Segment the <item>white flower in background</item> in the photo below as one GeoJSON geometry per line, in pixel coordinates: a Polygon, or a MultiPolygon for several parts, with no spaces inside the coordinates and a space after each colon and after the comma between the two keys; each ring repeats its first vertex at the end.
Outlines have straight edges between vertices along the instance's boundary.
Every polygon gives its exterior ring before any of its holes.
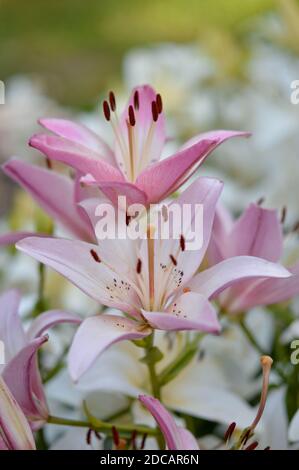
{"type": "Polygon", "coordinates": [[[60,114],[59,107],[55,102],[45,95],[39,82],[28,77],[24,76],[16,76],[5,82],[5,104],[0,106],[0,161],[4,161],[13,155],[18,155],[28,158],[33,155],[33,151],[29,148],[27,144],[29,136],[38,130],[37,119],[43,115],[60,114]]]}

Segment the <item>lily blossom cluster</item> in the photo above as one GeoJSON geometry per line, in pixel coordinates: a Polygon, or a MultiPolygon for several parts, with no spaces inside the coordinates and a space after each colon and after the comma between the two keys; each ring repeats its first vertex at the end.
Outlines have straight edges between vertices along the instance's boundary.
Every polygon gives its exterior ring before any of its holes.
{"type": "MultiPolygon", "coordinates": [[[[161,432],[168,450],[199,450],[197,438],[179,424],[163,403],[163,387],[181,373],[198,352],[198,344],[205,335],[222,335],[223,323],[219,313],[243,313],[252,307],[272,304],[290,299],[299,293],[299,263],[286,268],[281,264],[283,237],[282,225],[276,212],[253,203],[236,222],[221,205],[220,198],[224,184],[217,179],[197,175],[197,170],[213,150],[232,137],[249,137],[249,132],[218,130],[199,135],[190,140],[174,155],[162,158],[162,150],[167,139],[162,98],[148,84],[134,89],[124,110],[120,115],[113,91],[103,103],[104,118],[113,131],[114,139],[112,148],[96,134],[80,124],[61,119],[48,118],[38,121],[48,132],[32,136],[29,144],[46,156],[47,169],[13,158],[4,165],[4,172],[26,190],[57,224],[61,224],[68,233],[69,238],[58,238],[45,233],[19,232],[6,234],[0,237],[0,246],[15,242],[17,249],[57,272],[107,310],[80,318],[72,313],[59,310],[40,311],[26,331],[18,314],[20,295],[14,289],[0,296],[0,340],[5,344],[6,364],[0,372],[0,448],[15,449],[35,449],[33,433],[46,423],[71,424],[70,420],[51,417],[41,377],[37,356],[38,350],[49,340],[45,332],[59,323],[72,323],[77,327],[67,355],[68,373],[74,383],[80,382],[102,354],[116,343],[127,341],[144,350],[145,355],[141,360],[148,368],[148,378],[154,396],[135,394],[156,421],[157,429],[132,424],[119,426],[120,432],[153,435],[161,448],[161,432]],[[145,209],[138,220],[144,224],[144,238],[97,238],[96,208],[105,202],[116,210],[120,196],[125,197],[126,205],[122,208],[129,226],[135,222],[135,215],[128,211],[129,206],[141,204],[145,209]],[[168,238],[159,237],[159,226],[149,218],[152,203],[162,207],[165,217],[172,213],[173,205],[189,207],[191,216],[187,224],[183,222],[178,238],[171,232],[168,238]],[[183,335],[186,341],[177,358],[170,362],[161,373],[157,373],[156,364],[164,357],[154,341],[155,330],[163,331],[171,339],[172,335],[183,335]],[[203,208],[202,244],[191,251],[187,245],[199,204],[203,208]],[[71,167],[69,176],[62,175],[53,168],[54,160],[71,167]]],[[[264,411],[272,358],[262,357],[263,389],[259,408],[246,439],[251,437],[264,411]]],[[[86,409],[88,433],[115,435],[115,425],[97,420],[86,409]]],[[[244,447],[245,439],[238,447],[244,447]]]]}

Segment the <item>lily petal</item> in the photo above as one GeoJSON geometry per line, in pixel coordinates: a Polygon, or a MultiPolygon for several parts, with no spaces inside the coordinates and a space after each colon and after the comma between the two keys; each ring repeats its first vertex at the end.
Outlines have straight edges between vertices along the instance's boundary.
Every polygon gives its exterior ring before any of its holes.
{"type": "Polygon", "coordinates": [[[196,164],[200,165],[211,151],[215,148],[217,141],[215,140],[204,140],[199,142],[192,147],[178,153],[151,165],[144,170],[136,179],[136,184],[138,188],[146,193],[150,203],[156,203],[165,198],[177,189],[182,183],[182,179],[186,173],[190,171],[193,167],[196,164]]]}
{"type": "MultiPolygon", "coordinates": [[[[84,292],[96,300],[108,306],[114,307],[136,316],[136,309],[131,307],[139,302],[135,290],[131,288],[130,279],[124,276],[124,272],[118,273],[111,268],[101,259],[102,253],[97,257],[100,249],[97,245],[75,240],[69,240],[50,238],[35,238],[34,237],[24,239],[17,244],[17,248],[33,257],[39,261],[51,267],[67,278],[84,292]],[[117,289],[117,295],[113,296],[114,289],[117,289]]],[[[106,255],[113,261],[113,266],[117,266],[120,263],[119,250],[114,253],[110,252],[106,255]]]]}
{"type": "Polygon", "coordinates": [[[23,231],[18,231],[20,232],[10,232],[0,236],[0,246],[2,246],[13,245],[24,238],[32,236],[48,236],[48,234],[44,234],[40,233],[23,231]]]}
{"type": "Polygon", "coordinates": [[[210,240],[215,212],[215,208],[223,187],[223,183],[217,179],[211,178],[203,178],[198,178],[176,199],[168,207],[168,212],[170,213],[174,205],[179,205],[184,218],[183,220],[185,249],[181,251],[179,240],[167,241],[162,242],[162,249],[160,250],[162,258],[160,261],[167,265],[170,253],[180,253],[176,258],[177,263],[177,267],[183,271],[183,284],[185,284],[197,270],[203,259],[207,249],[210,240]],[[200,219],[196,208],[203,205],[203,220],[200,219]],[[202,239],[197,242],[195,238],[202,231],[202,239]],[[184,215],[184,207],[188,207],[190,215],[184,215]],[[188,249],[188,244],[195,245],[192,249],[188,249]],[[197,217],[200,223],[197,228],[196,224],[197,217]],[[170,250],[172,244],[172,252],[170,250]],[[198,248],[195,244],[198,243],[198,248]],[[163,253],[165,257],[163,260],[163,253]]]}
{"type": "Polygon", "coordinates": [[[292,276],[287,278],[279,279],[265,279],[254,283],[249,281],[244,284],[242,290],[237,297],[234,294],[230,297],[234,300],[229,304],[229,309],[232,313],[251,308],[257,305],[268,305],[286,301],[299,294],[299,262],[295,266],[288,268],[292,276]]]}
{"type": "Polygon", "coordinates": [[[188,292],[177,298],[169,308],[167,312],[155,312],[142,310],[143,315],[153,328],[171,331],[188,330],[194,330],[212,333],[219,333],[220,329],[220,325],[218,321],[216,311],[208,300],[200,294],[193,292],[188,292]]]}
{"type": "Polygon", "coordinates": [[[152,330],[134,321],[115,315],[98,315],[85,319],[75,334],[69,355],[69,369],[72,380],[77,381],[81,377],[94,362],[99,355],[107,348],[114,343],[125,340],[141,339],[149,335],[152,330]]]}
{"type": "Polygon", "coordinates": [[[177,425],[173,417],[157,399],[150,396],[140,395],[138,398],[149,411],[155,419],[163,434],[168,450],[199,450],[199,448],[195,438],[189,431],[178,426],[177,425]]]}
{"type": "Polygon", "coordinates": [[[65,323],[80,324],[82,320],[79,316],[71,313],[59,310],[52,310],[45,312],[34,319],[27,332],[27,336],[30,341],[44,334],[48,330],[54,326],[58,324],[65,323]]]}
{"type": "Polygon", "coordinates": [[[43,336],[32,341],[19,352],[7,365],[4,369],[2,376],[14,396],[29,420],[35,422],[34,424],[38,425],[47,419],[48,411],[45,397],[38,369],[36,355],[39,348],[48,340],[48,336],[43,336]]]}
{"type": "Polygon", "coordinates": [[[204,161],[212,151],[229,138],[241,136],[248,137],[250,134],[246,132],[230,131],[225,131],[221,130],[207,133],[198,136],[187,143],[186,146],[174,155],[152,165],[146,169],[137,177],[136,182],[137,186],[146,193],[150,202],[157,202],[166,197],[173,192],[189,178],[204,161]]]}
{"type": "Polygon", "coordinates": [[[227,250],[226,257],[249,255],[266,259],[270,261],[276,262],[282,257],[283,243],[283,235],[280,221],[276,210],[265,209],[256,204],[250,204],[249,206],[234,225],[229,235],[229,243],[227,243],[227,250]]]}
{"type": "Polygon", "coordinates": [[[0,296],[0,340],[4,341],[6,352],[6,359],[7,361],[18,353],[26,344],[26,338],[18,312],[21,298],[19,291],[15,289],[13,289],[6,292],[0,296]]]}
{"type": "Polygon", "coordinates": [[[12,159],[3,166],[4,172],[23,187],[44,210],[52,217],[57,220],[73,234],[78,237],[89,240],[93,239],[93,230],[91,224],[81,216],[75,201],[74,186],[74,182],[68,178],[64,176],[43,168],[23,162],[17,159],[12,159]]]}
{"type": "Polygon", "coordinates": [[[0,434],[2,438],[2,444],[0,441],[0,447],[10,450],[35,450],[36,447],[31,429],[27,420],[19,405],[1,376],[0,377],[0,434]]]}
{"type": "Polygon", "coordinates": [[[29,144],[33,147],[45,154],[48,158],[59,161],[68,165],[84,174],[91,173],[98,181],[123,181],[124,177],[119,170],[103,160],[100,159],[97,153],[77,143],[73,143],[61,137],[43,134],[38,134],[30,138],[29,144]]]}
{"type": "Polygon", "coordinates": [[[115,161],[114,155],[112,149],[94,132],[83,125],[66,119],[49,118],[45,118],[38,121],[43,127],[59,136],[64,138],[70,141],[81,145],[98,153],[100,158],[113,165],[115,161]]]}
{"type": "Polygon", "coordinates": [[[248,256],[239,256],[237,257],[229,258],[208,269],[201,272],[193,277],[189,284],[190,290],[200,293],[207,298],[215,297],[218,293],[231,285],[246,279],[255,278],[289,278],[292,274],[281,265],[259,258],[248,256]]]}
{"type": "Polygon", "coordinates": [[[145,193],[139,189],[133,184],[128,182],[100,182],[93,179],[90,175],[86,175],[88,176],[82,178],[81,181],[86,184],[98,187],[111,201],[115,207],[119,207],[118,201],[118,197],[122,196],[126,197],[127,206],[134,204],[141,204],[145,206],[147,205],[147,197],[145,193]]]}

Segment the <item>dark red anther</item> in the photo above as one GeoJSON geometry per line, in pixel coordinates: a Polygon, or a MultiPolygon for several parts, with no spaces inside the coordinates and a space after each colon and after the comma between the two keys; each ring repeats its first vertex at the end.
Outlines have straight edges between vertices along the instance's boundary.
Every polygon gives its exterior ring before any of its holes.
{"type": "Polygon", "coordinates": [[[258,446],[258,442],[256,441],[254,441],[254,442],[247,446],[244,450],[255,450],[258,446]]]}
{"type": "Polygon", "coordinates": [[[177,261],[175,257],[171,254],[169,256],[171,260],[175,267],[176,265],[177,267],[177,261]]]}
{"type": "Polygon", "coordinates": [[[113,91],[110,91],[109,94],[109,99],[110,107],[113,112],[116,110],[116,101],[115,96],[113,91]]]}
{"type": "Polygon", "coordinates": [[[287,209],[286,206],[283,206],[281,214],[281,224],[284,224],[286,217],[287,213],[287,209]]]}
{"type": "Polygon", "coordinates": [[[134,100],[133,98],[134,104],[134,106],[135,110],[139,110],[139,93],[137,89],[134,94],[134,100]]]}
{"type": "Polygon", "coordinates": [[[116,447],[118,447],[120,443],[119,433],[118,432],[115,426],[113,426],[112,429],[112,433],[113,441],[116,447]]]}
{"type": "Polygon", "coordinates": [[[140,258],[139,257],[137,262],[136,269],[137,274],[140,274],[141,272],[142,266],[142,262],[140,258]]]}
{"type": "Polygon", "coordinates": [[[147,434],[144,434],[142,440],[140,447],[140,450],[143,450],[144,449],[147,437],[147,434]]]}
{"type": "Polygon", "coordinates": [[[224,440],[225,442],[229,441],[233,434],[236,427],[236,423],[234,422],[232,422],[227,429],[224,436],[224,440]]]}
{"type": "Polygon", "coordinates": [[[103,111],[105,118],[109,123],[111,115],[109,104],[106,100],[103,103],[103,111]]]}
{"type": "Polygon", "coordinates": [[[52,162],[49,158],[44,159],[46,160],[46,164],[47,168],[51,170],[53,169],[52,162]]]}
{"type": "Polygon", "coordinates": [[[153,120],[155,123],[158,119],[159,114],[158,111],[156,101],[153,101],[152,104],[152,114],[153,120]]]}
{"type": "Polygon", "coordinates": [[[126,213],[126,226],[128,226],[129,225],[132,218],[131,216],[126,213]]]}
{"type": "Polygon", "coordinates": [[[265,447],[263,450],[267,450],[265,451],[271,450],[270,446],[265,447]]]}
{"type": "Polygon", "coordinates": [[[94,430],[94,433],[98,440],[102,440],[102,436],[101,435],[98,431],[94,430]]]}
{"type": "Polygon", "coordinates": [[[185,251],[185,239],[183,235],[181,235],[180,238],[180,246],[182,251],[185,251]]]}
{"type": "Polygon", "coordinates": [[[163,110],[163,103],[162,98],[160,94],[157,94],[156,97],[156,102],[158,114],[161,114],[163,110]]]}
{"type": "Polygon", "coordinates": [[[130,105],[128,109],[129,122],[132,127],[134,127],[136,123],[134,110],[132,105],[130,105]]]}
{"type": "Polygon", "coordinates": [[[89,445],[91,445],[91,438],[93,430],[92,429],[88,429],[86,436],[86,443],[89,445]]]}
{"type": "Polygon", "coordinates": [[[94,260],[99,263],[101,262],[101,260],[97,253],[94,249],[91,249],[90,252],[91,255],[94,260]]]}
{"type": "Polygon", "coordinates": [[[136,443],[137,431],[135,430],[133,430],[131,437],[131,442],[132,450],[136,450],[137,446],[136,448],[136,443]]]}
{"type": "Polygon", "coordinates": [[[293,232],[298,232],[299,230],[299,221],[297,221],[294,225],[292,231],[293,232]]]}

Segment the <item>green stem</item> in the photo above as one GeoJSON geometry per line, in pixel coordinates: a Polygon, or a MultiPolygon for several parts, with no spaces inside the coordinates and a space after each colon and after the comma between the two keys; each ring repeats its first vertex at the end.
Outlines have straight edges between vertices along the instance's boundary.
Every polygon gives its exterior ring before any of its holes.
{"type": "MultiPolygon", "coordinates": [[[[151,361],[147,362],[147,363],[152,391],[153,396],[158,399],[161,400],[161,394],[160,385],[157,373],[156,372],[156,367],[154,362],[151,361]]],[[[149,354],[150,350],[153,348],[154,344],[154,331],[150,336],[146,338],[146,344],[145,351],[146,349],[146,354],[149,354]]],[[[156,436],[156,440],[160,450],[164,449],[165,447],[164,443],[164,439],[161,433],[159,432],[156,436]]]]}
{"type": "MultiPolygon", "coordinates": [[[[155,363],[149,361],[147,364],[148,369],[149,373],[152,391],[153,396],[156,398],[160,400],[161,399],[161,395],[160,386],[158,378],[156,371],[155,363]]],[[[146,349],[147,353],[153,348],[154,342],[154,333],[152,333],[147,339],[146,344],[147,342],[146,349]]]]}
{"type": "Polygon", "coordinates": [[[240,322],[241,329],[242,329],[249,342],[252,344],[259,354],[264,355],[265,353],[265,352],[261,346],[259,344],[248,327],[247,326],[244,319],[241,319],[240,322]]]}
{"type": "MultiPolygon", "coordinates": [[[[240,320],[240,324],[241,328],[248,340],[260,355],[264,355],[267,354],[259,344],[248,327],[247,326],[244,319],[243,318],[240,320]]],[[[288,382],[288,378],[284,373],[277,365],[277,364],[273,363],[273,367],[282,380],[287,383],[288,382]]]]}
{"type": "Polygon", "coordinates": [[[97,426],[87,421],[81,420],[75,420],[53,416],[49,414],[47,422],[51,424],[85,428],[92,429],[98,432],[102,432],[108,435],[112,436],[112,428],[115,427],[120,434],[126,437],[130,437],[130,436],[134,431],[142,435],[146,434],[150,436],[157,436],[159,432],[158,430],[144,426],[135,425],[117,424],[102,422],[97,426]]]}
{"type": "Polygon", "coordinates": [[[39,302],[42,302],[43,300],[44,295],[45,277],[45,266],[43,263],[39,263],[39,279],[38,294],[38,298],[39,302]]]}

